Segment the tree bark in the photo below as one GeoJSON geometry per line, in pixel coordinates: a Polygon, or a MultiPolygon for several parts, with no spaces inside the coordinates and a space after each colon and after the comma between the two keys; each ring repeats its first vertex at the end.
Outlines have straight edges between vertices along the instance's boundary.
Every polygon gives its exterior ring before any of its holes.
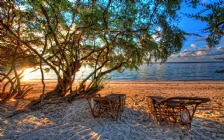
{"type": "Polygon", "coordinates": [[[45,94],[44,95],[44,99],[47,99],[52,97],[53,96],[63,97],[67,94],[66,93],[69,89],[72,84],[73,83],[69,83],[74,81],[70,79],[73,77],[72,76],[77,72],[78,72],[81,67],[81,63],[80,61],[76,61],[72,63],[71,63],[64,73],[63,74],[63,78],[58,80],[58,82],[55,88],[51,91],[45,94]]]}

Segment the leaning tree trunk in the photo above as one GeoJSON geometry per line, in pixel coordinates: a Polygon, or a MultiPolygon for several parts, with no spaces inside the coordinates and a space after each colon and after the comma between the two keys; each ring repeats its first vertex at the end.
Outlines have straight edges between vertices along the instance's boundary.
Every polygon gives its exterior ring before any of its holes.
{"type": "Polygon", "coordinates": [[[77,72],[78,72],[81,67],[81,65],[80,61],[77,61],[70,64],[70,66],[64,71],[63,76],[61,79],[59,79],[57,84],[55,88],[51,91],[41,95],[38,100],[33,100],[29,105],[30,108],[33,109],[38,108],[40,107],[40,103],[44,100],[48,100],[56,97],[57,100],[59,96],[60,97],[64,97],[67,91],[72,84],[69,82],[73,82],[68,78],[72,78],[73,75],[77,72]]]}
{"type": "MultiPolygon", "coordinates": [[[[51,91],[47,94],[49,94],[55,95],[63,97],[65,95],[68,88],[70,84],[70,81],[67,76],[62,76],[64,77],[60,80],[58,80],[58,82],[55,88],[53,88],[55,89],[51,91]]],[[[66,75],[69,73],[65,72],[64,75],[66,75]]]]}
{"type": "Polygon", "coordinates": [[[48,99],[56,96],[59,97],[64,97],[66,93],[69,89],[72,84],[73,80],[71,80],[73,75],[80,70],[81,66],[81,63],[79,61],[75,61],[77,62],[74,62],[68,67],[67,68],[63,73],[63,77],[60,79],[59,79],[57,84],[55,88],[51,91],[45,94],[44,95],[44,99],[48,99]]]}

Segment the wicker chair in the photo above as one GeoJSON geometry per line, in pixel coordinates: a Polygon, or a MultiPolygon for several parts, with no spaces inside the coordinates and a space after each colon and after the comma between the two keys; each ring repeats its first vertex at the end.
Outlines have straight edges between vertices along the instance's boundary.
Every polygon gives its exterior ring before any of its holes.
{"type": "Polygon", "coordinates": [[[173,97],[165,99],[165,98],[157,96],[147,96],[149,97],[147,103],[148,101],[149,113],[150,116],[156,123],[161,124],[165,124],[163,123],[172,124],[179,124],[191,127],[191,123],[193,119],[195,112],[199,104],[200,105],[201,103],[205,103],[211,100],[208,98],[188,97],[173,97]]]}
{"type": "Polygon", "coordinates": [[[90,108],[91,114],[92,112],[93,117],[101,117],[108,116],[113,118],[116,119],[118,118],[120,114],[123,110],[123,105],[121,101],[124,101],[122,100],[121,100],[121,96],[117,96],[117,98],[100,97],[100,95],[98,94],[95,96],[86,96],[86,98],[88,102],[90,108]]]}

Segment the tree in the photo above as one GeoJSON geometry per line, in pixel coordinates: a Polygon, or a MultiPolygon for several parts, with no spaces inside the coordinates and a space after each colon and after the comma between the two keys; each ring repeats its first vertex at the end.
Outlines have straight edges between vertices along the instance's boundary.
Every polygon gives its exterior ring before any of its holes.
{"type": "MultiPolygon", "coordinates": [[[[36,59],[34,55],[28,49],[24,48],[22,44],[18,41],[6,35],[8,32],[5,28],[1,28],[0,33],[0,39],[1,37],[0,44],[0,64],[4,69],[0,71],[0,82],[2,83],[4,82],[2,89],[0,93],[1,101],[4,102],[11,98],[12,97],[17,98],[21,98],[27,94],[32,88],[32,87],[25,85],[21,85],[21,81],[20,80],[23,76],[23,67],[28,67],[32,66],[36,63],[36,59]]],[[[13,25],[14,20],[16,17],[16,13],[14,10],[7,18],[7,25],[9,26],[13,25]]],[[[21,32],[20,31],[20,26],[18,23],[18,27],[14,30],[16,35],[20,36],[21,32]]],[[[10,11],[9,10],[5,10],[1,15],[1,16],[6,12],[10,13],[10,11]]],[[[2,5],[3,7],[7,5],[2,5]]]]}
{"type": "Polygon", "coordinates": [[[121,70],[126,68],[133,69],[138,69],[138,66],[145,62],[149,62],[153,60],[166,61],[167,57],[174,53],[180,51],[184,38],[184,32],[174,25],[174,21],[176,18],[176,12],[179,8],[180,2],[177,0],[170,2],[153,0],[145,1],[107,1],[63,1],[46,1],[38,0],[36,1],[23,1],[22,3],[10,1],[5,2],[1,10],[10,12],[2,12],[0,20],[0,28],[6,30],[5,36],[19,42],[23,46],[18,46],[28,50],[38,58],[41,70],[43,70],[42,65],[46,65],[56,73],[58,83],[54,90],[43,95],[42,99],[50,98],[53,96],[59,96],[63,97],[68,95],[69,99],[80,95],[93,93],[100,89],[99,83],[105,75],[115,70],[121,70]],[[87,66],[93,69],[89,75],[85,77],[75,89],[72,85],[80,68],[87,66]],[[8,17],[15,12],[14,24],[8,24],[9,20],[8,17]],[[19,34],[15,33],[19,24],[19,34]],[[86,83],[89,79],[92,81],[87,85],[86,83]]]}
{"type": "Polygon", "coordinates": [[[202,3],[198,1],[194,1],[196,2],[191,5],[195,8],[196,8],[199,6],[203,7],[201,8],[203,9],[195,14],[186,14],[188,17],[196,19],[207,23],[207,27],[203,30],[204,32],[209,34],[206,40],[209,46],[214,47],[212,46],[218,45],[224,34],[224,1],[222,0],[218,0],[215,2],[211,2],[207,4],[206,3],[202,3]]]}

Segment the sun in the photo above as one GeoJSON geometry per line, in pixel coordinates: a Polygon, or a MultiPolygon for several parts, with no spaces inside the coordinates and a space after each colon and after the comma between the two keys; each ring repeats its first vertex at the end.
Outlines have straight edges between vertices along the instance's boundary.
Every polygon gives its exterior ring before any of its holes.
{"type": "Polygon", "coordinates": [[[28,68],[24,70],[23,75],[22,81],[23,80],[29,80],[33,79],[33,78],[35,74],[34,73],[36,72],[31,72],[35,70],[33,68],[28,68]]]}

